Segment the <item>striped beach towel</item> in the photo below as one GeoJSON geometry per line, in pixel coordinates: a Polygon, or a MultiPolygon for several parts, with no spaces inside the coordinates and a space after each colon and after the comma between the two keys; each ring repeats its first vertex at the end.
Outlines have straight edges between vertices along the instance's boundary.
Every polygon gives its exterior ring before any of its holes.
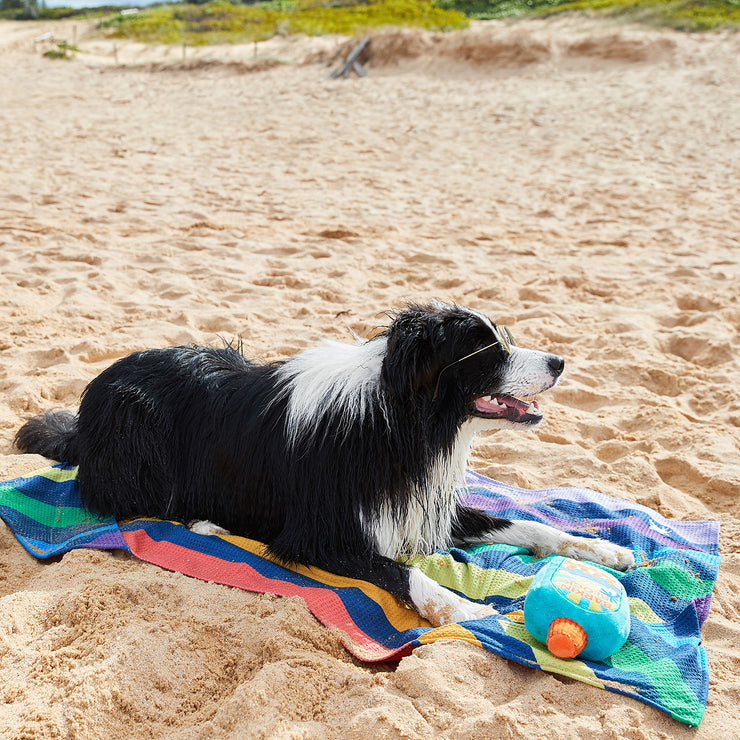
{"type": "Polygon", "coordinates": [[[705,709],[708,685],[708,665],[699,630],[707,615],[719,564],[719,523],[669,521],[647,508],[577,487],[531,491],[511,487],[471,472],[462,495],[465,502],[507,518],[541,521],[583,536],[599,536],[634,549],[643,566],[623,574],[612,570],[627,590],[631,613],[631,629],[626,645],[603,662],[556,658],[526,632],[523,622],[523,603],[530,581],[547,559],[536,560],[523,549],[504,545],[483,545],[416,558],[411,562],[440,583],[472,599],[492,603],[501,614],[483,619],[434,628],[375,585],[300,566],[285,568],[266,557],[263,544],[242,537],[197,535],[176,522],[146,519],[121,522],[95,516],[81,506],[75,467],[56,465],[0,484],[0,514],[27,550],[42,559],[79,547],[124,549],[143,560],[186,575],[252,591],[302,597],[314,615],[329,628],[340,631],[345,648],[363,661],[386,661],[408,655],[414,647],[449,637],[473,643],[511,660],[634,697],[660,709],[687,725],[698,726],[705,709]]]}

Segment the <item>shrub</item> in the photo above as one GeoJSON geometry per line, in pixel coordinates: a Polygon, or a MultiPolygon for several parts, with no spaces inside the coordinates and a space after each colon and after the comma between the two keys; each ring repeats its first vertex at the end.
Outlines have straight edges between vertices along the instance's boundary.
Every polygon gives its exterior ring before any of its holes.
{"type": "Polygon", "coordinates": [[[740,0],[437,0],[437,4],[443,8],[457,10],[473,18],[484,19],[514,17],[526,15],[548,15],[567,12],[581,12],[624,16],[632,20],[689,31],[707,30],[724,27],[738,27],[740,23],[740,0]]]}
{"type": "Polygon", "coordinates": [[[301,0],[269,2],[250,5],[236,5],[219,0],[202,5],[194,4],[150,7],[128,16],[118,15],[102,23],[102,27],[110,30],[112,36],[131,38],[142,41],[171,43],[182,42],[194,45],[224,42],[260,41],[276,35],[298,34],[319,35],[330,33],[353,35],[378,26],[412,26],[435,30],[448,30],[467,27],[468,19],[457,10],[441,8],[429,0],[376,0],[365,2],[333,4],[311,0],[301,0]]]}

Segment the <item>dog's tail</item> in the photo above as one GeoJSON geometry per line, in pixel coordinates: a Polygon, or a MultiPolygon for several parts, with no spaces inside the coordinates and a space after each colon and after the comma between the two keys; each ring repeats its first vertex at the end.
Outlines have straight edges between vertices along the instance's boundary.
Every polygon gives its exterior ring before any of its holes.
{"type": "Polygon", "coordinates": [[[21,452],[38,454],[51,459],[72,464],[79,464],[79,452],[77,442],[77,420],[75,415],[68,411],[54,410],[35,417],[26,422],[18,431],[14,441],[15,445],[21,452]]]}

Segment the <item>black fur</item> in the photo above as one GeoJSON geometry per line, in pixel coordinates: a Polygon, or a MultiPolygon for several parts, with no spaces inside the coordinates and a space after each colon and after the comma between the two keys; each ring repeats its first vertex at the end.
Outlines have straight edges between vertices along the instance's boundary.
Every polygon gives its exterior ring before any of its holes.
{"type": "Polygon", "coordinates": [[[61,410],[51,410],[28,421],[18,432],[15,438],[15,445],[22,451],[36,453],[48,458],[76,463],[79,456],[77,444],[77,428],[76,417],[72,412],[61,410]]]}
{"type": "MultiPolygon", "coordinates": [[[[179,347],[138,352],[116,362],[92,381],[83,393],[77,417],[65,411],[49,412],[26,423],[15,438],[19,449],[78,465],[82,501],[92,510],[121,519],[138,515],[180,520],[207,519],[241,535],[264,541],[276,557],[371,581],[409,602],[409,570],[380,552],[369,525],[390,511],[393,524],[399,526],[429,482],[433,464],[452,452],[462,424],[474,414],[473,399],[497,391],[507,357],[503,348],[493,347],[458,364],[449,364],[492,341],[492,327],[468,309],[436,305],[410,307],[394,316],[389,328],[365,347],[369,354],[377,349],[383,363],[365,416],[347,417],[347,408],[334,403],[329,395],[318,404],[309,431],[303,430],[292,447],[288,439],[291,387],[285,376],[285,363],[259,364],[246,359],[238,348],[179,347]],[[432,398],[439,379],[438,398],[432,398]]],[[[510,523],[454,504],[455,510],[447,541],[471,541],[510,523]]],[[[449,502],[425,499],[427,517],[442,517],[449,502]]]]}

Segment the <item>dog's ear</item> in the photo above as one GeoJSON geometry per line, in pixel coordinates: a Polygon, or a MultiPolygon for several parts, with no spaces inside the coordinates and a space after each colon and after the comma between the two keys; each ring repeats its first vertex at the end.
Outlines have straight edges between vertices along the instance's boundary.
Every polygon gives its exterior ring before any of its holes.
{"type": "Polygon", "coordinates": [[[397,314],[386,333],[387,341],[386,355],[383,364],[381,379],[387,390],[401,396],[406,396],[426,389],[431,397],[439,372],[444,363],[439,350],[445,338],[443,317],[440,313],[429,308],[412,306],[397,314]]]}

